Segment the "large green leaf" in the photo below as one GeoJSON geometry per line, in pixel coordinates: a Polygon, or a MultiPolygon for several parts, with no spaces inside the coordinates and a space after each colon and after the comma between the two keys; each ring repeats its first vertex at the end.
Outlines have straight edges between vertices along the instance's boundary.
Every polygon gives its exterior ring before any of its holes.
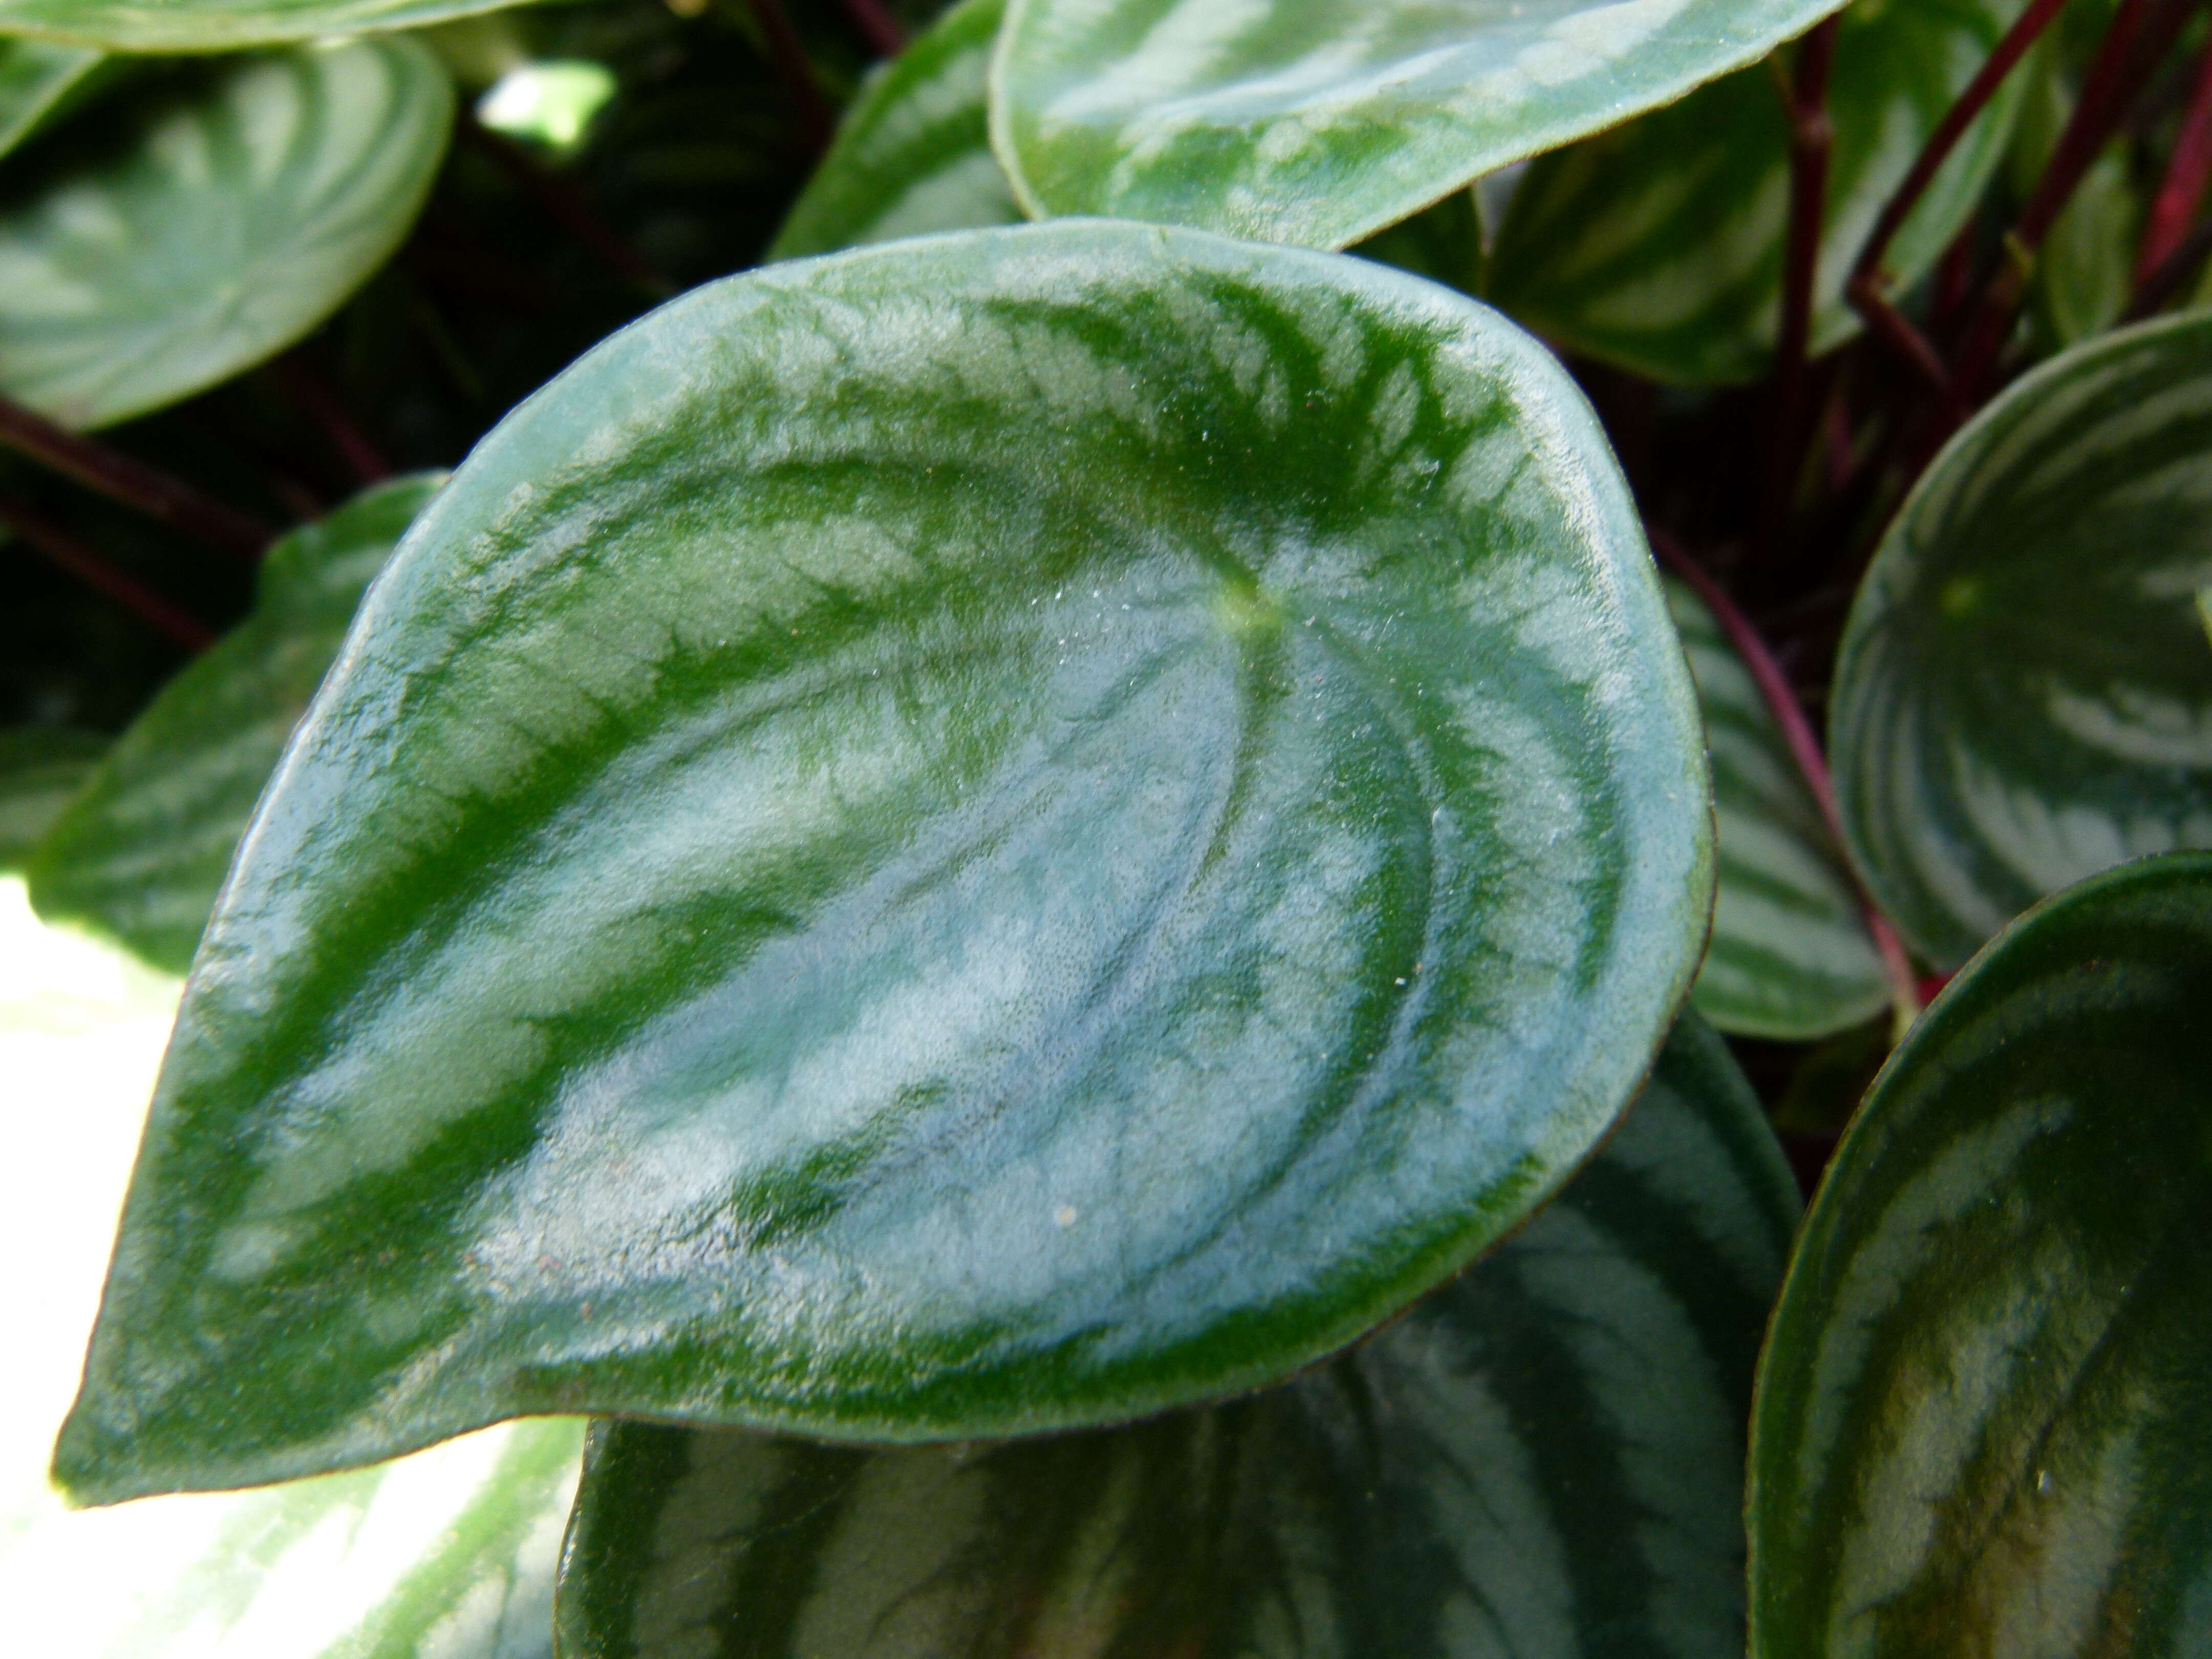
{"type": "Polygon", "coordinates": [[[1403,218],[1486,172],[1616,124],[1754,60],[1834,9],[1833,0],[1012,0],[994,70],[992,134],[1020,199],[1032,214],[1099,214],[1186,224],[1259,240],[1336,248],[1403,218]]]}
{"type": "Polygon", "coordinates": [[[132,52],[185,53],[225,52],[247,46],[386,30],[396,30],[526,3],[522,0],[0,0],[0,35],[21,35],[132,52]]]}
{"type": "Polygon", "coordinates": [[[0,155],[5,155],[39,127],[99,65],[102,55],[95,51],[35,40],[0,39],[0,155]]]}
{"type": "MultiPolygon", "coordinates": [[[[1562,345],[1667,381],[1719,382],[1752,380],[1768,371],[1777,333],[1790,198],[1788,120],[1777,76],[1762,66],[1726,78],[1665,109],[1537,161],[1521,182],[1498,235],[1488,297],[1562,345]]],[[[1862,0],[1841,14],[1827,102],[1833,130],[1812,334],[1816,351],[1843,343],[1859,327],[1842,288],[1875,218],[1935,128],[2020,9],[2020,0],[1862,0]]],[[[2019,97],[2010,82],[1969,129],[1893,241],[1885,268],[1907,283],[1926,270],[1972,212],[2001,160],[2019,97]]]]}
{"type": "Polygon", "coordinates": [[[777,1658],[817,1653],[851,1659],[1014,1659],[1020,1655],[1231,1655],[1273,1659],[1368,1653],[1419,1659],[1492,1655],[1738,1659],[1743,1651],[1741,1474],[1753,1365],[1796,1216],[1796,1188],[1751,1091],[1717,1037],[1690,1018],[1664,1049],[1653,1083],[1591,1164],[1522,1233],[1359,1349],[1279,1389],[1131,1426],[980,1448],[843,1449],[747,1433],[616,1424],[596,1426],[562,1570],[557,1617],[568,1659],[777,1658]]]}
{"type": "Polygon", "coordinates": [[[988,142],[987,100],[988,63],[1006,0],[962,0],[872,81],[845,113],[835,142],[798,199],[769,252],[771,258],[799,257],[925,233],[1017,223],[1023,216],[988,142]]]}
{"type": "Polygon", "coordinates": [[[443,477],[426,473],[374,487],[325,520],[292,533],[272,548],[262,568],[255,610],[247,620],[175,678],[118,742],[40,845],[29,869],[33,898],[42,915],[83,923],[128,946],[151,964],[181,975],[189,964],[248,819],[293,728],[335,657],[364,590],[443,477]]]}
{"type": "Polygon", "coordinates": [[[1847,867],[1753,677],[1707,609],[1685,583],[1670,577],[1664,586],[1697,688],[1712,764],[1718,877],[1712,935],[1692,998],[1697,1009],[1723,1030],[1795,1041],[1824,1036],[1863,1023],[1887,1005],[1889,985],[1847,867]]]}
{"type": "Polygon", "coordinates": [[[453,113],[451,80],[435,56],[415,40],[375,40],[232,60],[141,105],[93,156],[71,147],[14,179],[0,201],[0,392],[72,427],[102,426],[186,397],[267,357],[316,326],[385,259],[408,230],[440,165],[453,113]]]}
{"type": "Polygon", "coordinates": [[[1561,1181],[1622,1109],[1691,980],[1710,902],[1709,803],[1693,696],[1627,493],[1594,419],[1553,358],[1486,307],[1376,265],[1121,224],[963,233],[782,266],[700,289],[592,352],[487,438],[402,544],[265,797],[200,951],[59,1470],[87,1499],[298,1473],[373,1457],[519,1411],[583,1409],[901,1440],[1106,1421],[1267,1381],[1358,1336],[1515,1224],[1561,1181]]]}
{"type": "Polygon", "coordinates": [[[2184,854],[2142,860],[2081,884],[2013,925],[1936,1003],[1886,1070],[1844,1142],[1806,1224],[1762,1364],[1751,1468],[1753,1652],[1760,1659],[1932,1655],[2197,1656],[2212,1639],[2212,1119],[2205,1090],[2212,1054],[2212,857],[2184,854]]]}
{"type": "Polygon", "coordinates": [[[38,726],[0,731],[0,872],[19,869],[72,795],[84,783],[108,744],[104,736],[68,728],[38,726]]]}
{"type": "Polygon", "coordinates": [[[2194,590],[2212,579],[2212,318],[2160,321],[2102,337],[2051,361],[1987,406],[1940,454],[1893,523],[1856,599],[1844,635],[1831,707],[1832,758],[1846,836],[1875,896],[1913,945],[1940,966],[1954,966],[2035,899],[2132,855],[2212,843],[2212,655],[2192,607],[2194,590]]]}

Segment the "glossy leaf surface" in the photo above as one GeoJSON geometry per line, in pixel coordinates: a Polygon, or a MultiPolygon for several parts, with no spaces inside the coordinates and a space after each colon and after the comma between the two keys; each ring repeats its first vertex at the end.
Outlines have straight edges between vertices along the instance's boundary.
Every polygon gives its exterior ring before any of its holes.
{"type": "Polygon", "coordinates": [[[2185,853],[2139,861],[2074,888],[2016,923],[1947,989],[1898,1053],[1844,1141],[1802,1236],[1762,1365],[1752,1464],[1753,1651],[1760,1659],[1977,1654],[2183,1656],[2212,1644],[2212,1159],[2205,1084],[2212,1054],[2212,858],[2185,853]]]}
{"type": "Polygon", "coordinates": [[[174,402],[265,359],[319,325],[386,258],[409,229],[441,160],[453,116],[453,85],[435,55],[413,40],[376,40],[224,61],[185,87],[143,104],[92,156],[73,149],[11,178],[0,198],[0,392],[74,428],[100,427],[174,402]]]}
{"type": "Polygon", "coordinates": [[[1308,1656],[1641,1656],[1734,1659],[1742,1652],[1741,1474],[1753,1364],[1796,1214],[1796,1189],[1749,1089],[1718,1038],[1692,1018],[1679,1028],[1626,1124],[1554,1203],[1491,1256],[1348,1356],[1261,1395],[1124,1427],[988,1447],[846,1449],[745,1433],[614,1423],[596,1427],[563,1565],[557,1613],[568,1659],[663,1659],[705,1652],[745,1659],[834,1653],[842,1659],[1008,1659],[1032,1654],[1308,1656]]]}
{"type": "MultiPolygon", "coordinates": [[[[1532,164],[1499,231],[1487,297],[1560,345],[1664,380],[1701,383],[1750,380],[1768,372],[1778,321],[1790,191],[1788,115],[1771,65],[1730,76],[1669,106],[1532,164]]],[[[1840,15],[1827,106],[1833,131],[1815,295],[1814,349],[1838,345],[1860,326],[1843,295],[1844,280],[1878,215],[1932,131],[2020,9],[2018,0],[1863,0],[1840,15]]],[[[1893,244],[1885,268],[1905,284],[1928,269],[1972,213],[2001,161],[2018,94],[2009,82],[1962,139],[1893,244]]]]}
{"type": "Polygon", "coordinates": [[[1015,223],[1024,217],[988,140],[987,77],[992,47],[1006,0],[961,0],[864,88],[842,118],[835,143],[802,191],[769,251],[772,259],[804,256],[921,234],[1015,223]]]}
{"type": "Polygon", "coordinates": [[[32,896],[42,915],[82,923],[120,942],[153,965],[181,975],[188,966],[246,825],[291,732],[337,653],[364,591],[443,476],[424,473],[374,487],[321,521],[292,533],[271,548],[261,569],[255,611],[246,621],[178,674],[123,737],[40,845],[30,870],[32,896]]]}
{"type": "Polygon", "coordinates": [[[246,46],[401,29],[521,3],[525,0],[0,0],[0,34],[25,35],[131,52],[188,53],[227,52],[246,46]]]}
{"type": "Polygon", "coordinates": [[[1938,456],[1892,525],[1855,601],[1843,640],[1830,711],[1838,799],[1853,854],[1883,908],[1917,948],[1941,967],[1954,966],[2035,899],[2133,855],[2212,843],[2212,659],[2191,597],[2212,575],[2212,318],[2166,320],[2106,336],[2051,361],[1985,408],[1938,456]]]}
{"type": "Polygon", "coordinates": [[[523,1410],[594,1410],[884,1438],[959,1437],[1113,1419],[1269,1380],[1349,1340],[1452,1272],[1541,1201],[1622,1109],[1692,977],[1710,900],[1708,801],[1695,705],[1627,493],[1593,418],[1552,357],[1484,307],[1367,263],[1107,223],[963,234],[782,266],[698,289],[599,348],[501,424],[424,514],[380,582],[257,814],[189,987],[60,1473],[85,1498],[287,1474],[370,1458],[523,1410]]]}
{"type": "Polygon", "coordinates": [[[1887,1005],[1887,981],[1843,858],[1750,673],[1707,609],[1685,584],[1670,577],[1665,581],[1668,602],[1696,682],[1712,763],[1718,875],[1712,935],[1692,995],[1693,1006],[1721,1029],[1743,1035],[1793,1040],[1824,1036],[1863,1022],[1887,1005]]]}
{"type": "Polygon", "coordinates": [[[1031,215],[1095,213],[1189,225],[1257,240],[1328,248],[1346,246],[1504,165],[1613,125],[1756,59],[1835,8],[1828,0],[1012,0],[994,73],[993,139],[1031,215]]]}
{"type": "Polygon", "coordinates": [[[27,137],[99,64],[102,54],[94,51],[37,40],[0,39],[0,155],[4,155],[27,137]]]}
{"type": "Polygon", "coordinates": [[[73,794],[91,774],[109,741],[98,734],[59,727],[16,727],[0,733],[0,871],[18,870],[73,794]]]}

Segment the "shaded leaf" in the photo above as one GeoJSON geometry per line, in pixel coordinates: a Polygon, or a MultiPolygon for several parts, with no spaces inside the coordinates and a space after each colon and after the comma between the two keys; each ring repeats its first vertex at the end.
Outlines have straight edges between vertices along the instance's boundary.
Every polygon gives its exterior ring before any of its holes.
{"type": "Polygon", "coordinates": [[[185,53],[228,52],[248,46],[415,27],[424,24],[526,3],[522,0],[0,0],[0,34],[24,35],[131,52],[185,53]]]}
{"type": "Polygon", "coordinates": [[[698,289],[590,353],[487,438],[408,535],[258,810],[187,989],[81,1398],[58,1462],[83,1498],[301,1473],[377,1456],[520,1411],[590,1410],[907,1440],[1105,1421],[1271,1380],[1365,1331],[1509,1230],[1565,1176],[1623,1108],[1692,975],[1710,896],[1709,806],[1694,702],[1629,498],[1598,427],[1553,359],[1486,307],[1372,264],[1108,223],[961,234],[775,268],[698,289]]]}
{"type": "Polygon", "coordinates": [[[615,1423],[596,1426],[564,1561],[557,1607],[563,1652],[574,1659],[650,1659],[708,1652],[746,1659],[825,1652],[848,1659],[1007,1659],[1029,1654],[1316,1656],[1639,1656],[1732,1659],[1742,1653],[1741,1474],[1753,1364],[1798,1207],[1787,1168],[1725,1046],[1692,1017],[1679,1027],[1625,1125],[1553,1204],[1494,1254],[1350,1355],[1261,1396],[1119,1428],[997,1445],[895,1449],[837,1449],[746,1433],[615,1423]]]}
{"type": "Polygon", "coordinates": [[[2100,155],[2084,174],[2067,205],[2053,223],[2038,254],[2035,270],[2036,315],[2058,348],[2069,347],[2112,327],[2125,312],[2133,295],[2133,263],[2144,216],[2144,205],[2130,176],[2124,149],[2116,147],[2100,155]]]}
{"type": "Polygon", "coordinates": [[[0,871],[18,870],[71,796],[90,775],[109,741],[98,734],[64,727],[34,726],[0,731],[0,871]]]}
{"type": "Polygon", "coordinates": [[[189,964],[245,827],[294,727],[337,652],[363,592],[443,476],[422,473],[372,488],[319,522],[295,532],[272,547],[262,567],[255,610],[246,621],[181,672],[124,735],[41,843],[31,865],[31,892],[42,915],[83,923],[125,945],[153,965],[181,975],[189,964]]]}
{"type": "Polygon", "coordinates": [[[1845,1138],[1803,1230],[1762,1364],[1752,1456],[1753,1652],[1762,1659],[1974,1654],[2176,1656],[2203,1653],[2212,1632],[2212,1456],[2203,1429],[2212,1404],[2212,1239],[2203,1224],[2212,1202],[2204,1080],[2212,1054],[2212,858],[2190,853],[2140,861],[2081,884],[2014,924],[1948,988],[1901,1047],[1845,1138]]]}
{"type": "Polygon", "coordinates": [[[453,112],[451,81],[434,55],[414,40],[383,40],[234,59],[140,105],[96,156],[70,150],[15,178],[0,204],[0,392],[74,428],[100,427],[178,400],[258,362],[314,328],[386,258],[410,228],[441,160],[453,112]]]}
{"type": "Polygon", "coordinates": [[[99,52],[38,40],[0,39],[0,155],[16,147],[60,107],[102,60],[99,52]]]}
{"type": "Polygon", "coordinates": [[[2182,317],[2100,337],[2027,375],[1979,413],[1939,454],[1892,524],[1856,599],[1843,639],[1831,703],[1832,759],[1846,836],[1875,896],[1916,949],[1940,967],[1953,967],[2033,900],[2134,854],[2212,843],[2212,655],[2191,605],[2212,564],[2212,318],[2182,317]]]}
{"type": "MultiPolygon", "coordinates": [[[[1788,115],[1773,65],[1759,65],[1720,81],[1671,106],[1532,164],[1500,228],[1487,297],[1564,347],[1669,382],[1752,380],[1769,371],[1778,326],[1790,196],[1788,115]]],[[[1813,319],[1815,352],[1839,344],[1859,331],[1842,289],[1875,221],[1929,137],[2020,9],[2020,0],[1864,0],[1840,14],[1827,105],[1833,131],[1813,319]]],[[[1971,215],[2002,160],[2019,96],[2013,77],[1964,136],[1893,243],[1885,267],[1903,286],[1928,269],[1971,215]]]]}
{"type": "Polygon", "coordinates": [[[1395,222],[1494,169],[1620,122],[1756,59],[1835,8],[1828,0],[1660,0],[1620,5],[1559,0],[1527,8],[1463,0],[1012,0],[994,72],[993,139],[1031,215],[1097,214],[1185,224],[1262,240],[1337,248],[1395,222]]]}

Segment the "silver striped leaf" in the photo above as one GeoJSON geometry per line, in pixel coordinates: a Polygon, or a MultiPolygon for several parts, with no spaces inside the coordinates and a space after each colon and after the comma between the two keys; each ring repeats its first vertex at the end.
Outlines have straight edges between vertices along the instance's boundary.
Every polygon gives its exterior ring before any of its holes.
{"type": "Polygon", "coordinates": [[[76,922],[118,942],[155,967],[179,975],[188,967],[246,823],[292,731],[337,653],[363,592],[444,475],[422,473],[371,488],[330,515],[283,538],[264,558],[253,614],[176,676],[124,734],[42,838],[28,866],[33,902],[44,917],[76,922]]]}
{"type": "Polygon", "coordinates": [[[993,140],[1031,216],[1097,214],[1188,225],[1255,240],[1319,247],[1344,247],[1514,161],[1543,152],[1673,100],[1697,85],[1753,63],[1834,9],[1834,0],[1012,0],[993,74],[993,140]]]}
{"type": "Polygon", "coordinates": [[[100,64],[104,55],[95,51],[40,40],[0,39],[0,156],[15,149],[56,112],[100,64]]]}
{"type": "Polygon", "coordinates": [[[73,146],[12,178],[0,200],[0,392],[75,428],[100,427],[177,401],[261,362],[320,324],[392,252],[414,221],[441,161],[454,110],[452,82],[439,59],[420,42],[393,38],[250,57],[212,65],[185,88],[160,87],[88,156],[73,146]]]}
{"type": "Polygon", "coordinates": [[[1794,1184],[1748,1087],[1720,1040],[1691,1015],[1677,1029],[1623,1127],[1554,1203],[1491,1256],[1356,1351],[1269,1393],[1120,1428],[1000,1444],[888,1449],[833,1448],[752,1434],[618,1423],[595,1425],[557,1592],[561,1650],[568,1659],[1010,1659],[1039,1654],[1419,1659],[1735,1659],[1743,1650],[1741,1469],[1753,1364],[1798,1210],[1794,1184]]]}
{"type": "Polygon", "coordinates": [[[0,872],[19,869],[68,802],[90,775],[109,742],[104,736],[69,728],[35,726],[0,731],[0,872]]]}
{"type": "Polygon", "coordinates": [[[527,3],[523,0],[0,0],[0,35],[27,36],[134,53],[222,52],[252,46],[404,29],[527,3]]]}
{"type": "Polygon", "coordinates": [[[2035,899],[2134,855],[2212,844],[2212,656],[2192,606],[2195,590],[2212,579],[2212,319],[2198,313],[2148,324],[2090,341],[2027,375],[1969,422],[1932,464],[1892,524],[1857,593],[1844,634],[1829,713],[1832,766],[1846,840],[1875,897],[1915,948],[1940,967],[1954,967],[2035,899]]]}
{"type": "Polygon", "coordinates": [[[1888,1001],[1887,981],[1846,864],[1753,678],[1710,612],[1686,584],[1664,578],[1668,605],[1697,685],[1712,768],[1717,827],[1717,884],[1712,933],[1692,1004],[1723,1031],[1768,1038],[1803,1041],[1844,1030],[1869,1019],[1888,1001]]]}
{"type": "Polygon", "coordinates": [[[2212,856],[2186,852],[2140,860],[2073,887],[2017,921],[1950,985],[1893,1058],[1844,1138],[1803,1229],[1760,1366],[1749,1506],[1753,1659],[1919,1659],[1936,1654],[2031,1659],[2195,1659],[2212,1646],[2212,1118],[2205,1091],[2212,1050],[2212,856]]]}

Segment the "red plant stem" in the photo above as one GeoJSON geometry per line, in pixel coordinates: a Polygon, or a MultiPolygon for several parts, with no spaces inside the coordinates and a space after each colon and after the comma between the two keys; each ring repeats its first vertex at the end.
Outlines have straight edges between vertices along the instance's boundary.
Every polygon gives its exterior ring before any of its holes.
{"type": "Polygon", "coordinates": [[[2135,270],[2135,283],[2138,289],[2184,240],[2212,173],[2212,43],[2199,58],[2192,90],[2162,182],[2150,208],[2135,270]]]}
{"type": "Polygon", "coordinates": [[[99,553],[30,508],[11,500],[0,497],[0,523],[52,562],[126,608],[143,621],[189,651],[198,652],[212,644],[216,637],[211,630],[140,582],[112,565],[99,553]]]}
{"type": "Polygon", "coordinates": [[[2197,0],[2123,0],[2087,75],[2080,98],[2045,168],[2007,238],[2007,254],[1965,325],[1952,365],[1952,392],[1943,425],[1954,427],[1978,399],[2011,331],[2040,244],[2095,159],[2118,129],[2133,100],[2174,41],[2197,0]]]}
{"type": "Polygon", "coordinates": [[[749,9],[764,37],[773,62],[795,110],[811,153],[817,157],[828,148],[834,128],[833,117],[817,85],[802,43],[780,0],[746,0],[749,9]]]}
{"type": "Polygon", "coordinates": [[[248,562],[257,561],[274,534],[267,526],[134,458],[61,428],[20,404],[0,398],[0,442],[51,469],[204,544],[248,562]]]}
{"type": "Polygon", "coordinates": [[[313,420],[363,487],[392,477],[392,467],[357,425],[330,388],[296,350],[282,355],[272,365],[273,373],[291,400],[313,420]]]}
{"type": "Polygon", "coordinates": [[[2141,320],[2157,312],[2194,276],[2212,249],[2212,219],[2195,226],[2136,289],[2130,306],[2120,320],[2126,324],[2141,320]]]}
{"type": "Polygon", "coordinates": [[[1852,301],[1872,333],[1891,346],[1939,396],[1948,399],[1951,386],[1949,368],[1929,340],[1886,298],[1875,293],[1853,293],[1852,301]]]}
{"type": "Polygon", "coordinates": [[[842,0],[847,16],[878,58],[895,58],[906,46],[904,31],[878,0],[842,0]]]}
{"type": "Polygon", "coordinates": [[[1805,381],[1827,176],[1834,133],[1826,105],[1838,22],[1832,15],[1808,33],[1798,50],[1790,100],[1790,199],[1777,353],[1773,421],[1769,434],[1765,494],[1761,507],[1758,543],[1771,551],[1787,513],[1804,426],[1805,381]]]}
{"type": "MultiPolygon", "coordinates": [[[[1830,773],[1818,738],[1779,665],[1760,635],[1723,587],[1668,535],[1653,529],[1649,537],[1658,560],[1698,593],[1748,670],[1838,849],[1846,844],[1830,773]]],[[[1899,935],[1852,872],[1864,920],[1882,961],[1889,983],[1897,1031],[1899,1036],[1920,1012],[1915,975],[1899,935]]]]}
{"type": "Polygon", "coordinates": [[[605,223],[578,191],[514,141],[484,126],[471,112],[464,109],[457,124],[459,136],[489,160],[611,275],[621,281],[657,296],[665,292],[667,287],[617,234],[605,223]]]}

